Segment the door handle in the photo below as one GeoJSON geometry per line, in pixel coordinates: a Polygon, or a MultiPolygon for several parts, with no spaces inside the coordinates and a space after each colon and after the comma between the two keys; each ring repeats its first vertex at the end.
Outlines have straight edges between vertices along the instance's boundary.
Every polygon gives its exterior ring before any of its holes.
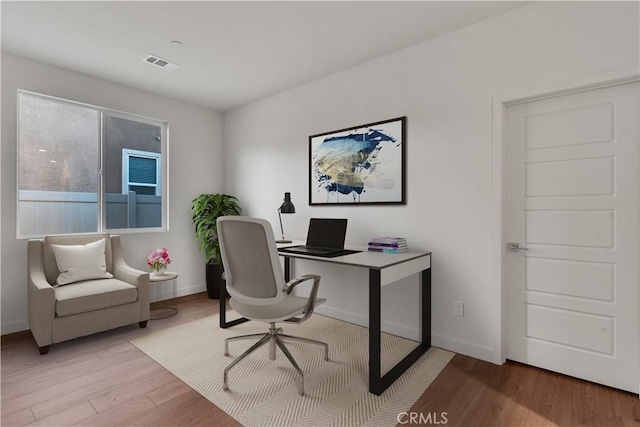
{"type": "Polygon", "coordinates": [[[524,247],[520,247],[519,243],[515,242],[508,242],[507,246],[507,250],[510,252],[518,252],[522,250],[529,250],[528,248],[524,247]]]}

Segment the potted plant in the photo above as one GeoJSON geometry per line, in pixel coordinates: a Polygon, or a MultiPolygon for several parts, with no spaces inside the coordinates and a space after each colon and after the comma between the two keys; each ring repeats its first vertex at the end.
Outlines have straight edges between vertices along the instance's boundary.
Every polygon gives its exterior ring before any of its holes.
{"type": "Polygon", "coordinates": [[[219,292],[222,280],[223,270],[217,231],[217,218],[224,216],[235,216],[240,215],[241,209],[237,197],[221,194],[201,194],[192,201],[192,221],[195,227],[196,239],[200,241],[200,249],[205,252],[206,266],[206,281],[208,296],[212,299],[216,299],[220,297],[219,292]]]}

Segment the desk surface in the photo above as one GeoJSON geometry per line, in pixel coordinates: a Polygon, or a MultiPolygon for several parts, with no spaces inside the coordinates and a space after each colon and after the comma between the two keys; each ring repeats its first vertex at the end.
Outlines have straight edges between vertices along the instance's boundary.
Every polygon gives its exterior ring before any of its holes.
{"type": "MultiPolygon", "coordinates": [[[[362,251],[357,253],[333,257],[323,257],[285,252],[279,252],[280,256],[302,259],[308,259],[316,261],[361,267],[371,269],[383,269],[415,259],[431,255],[431,252],[410,251],[405,253],[394,254],[368,251],[366,247],[358,247],[351,246],[344,248],[346,249],[362,251]]],[[[304,242],[295,242],[284,244],[277,244],[278,248],[281,248],[300,245],[304,245],[304,242]]]]}

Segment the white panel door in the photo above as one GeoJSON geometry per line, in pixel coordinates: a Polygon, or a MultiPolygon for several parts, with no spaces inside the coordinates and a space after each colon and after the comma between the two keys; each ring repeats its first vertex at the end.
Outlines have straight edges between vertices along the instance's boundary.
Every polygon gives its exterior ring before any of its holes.
{"type": "Polygon", "coordinates": [[[640,83],[631,83],[509,106],[506,111],[507,242],[518,242],[523,250],[506,253],[506,325],[507,359],[520,362],[637,393],[639,389],[640,265],[640,83]]]}

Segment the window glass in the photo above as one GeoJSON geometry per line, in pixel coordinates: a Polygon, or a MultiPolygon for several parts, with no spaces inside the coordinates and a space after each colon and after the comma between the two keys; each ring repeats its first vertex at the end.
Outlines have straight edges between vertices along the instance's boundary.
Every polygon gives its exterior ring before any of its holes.
{"type": "Polygon", "coordinates": [[[107,229],[117,229],[161,227],[162,223],[162,141],[163,129],[161,125],[134,120],[120,115],[104,114],[103,119],[104,126],[103,131],[105,159],[104,164],[104,177],[106,185],[106,204],[105,225],[107,229]]]}
{"type": "Polygon", "coordinates": [[[162,156],[166,145],[166,123],[22,91],[18,91],[18,237],[32,237],[53,234],[65,234],[134,229],[166,229],[166,198],[163,194],[163,182],[166,178],[166,159],[162,156]]]}
{"type": "Polygon", "coordinates": [[[129,183],[140,183],[152,185],[155,187],[157,184],[157,160],[153,158],[142,157],[138,156],[130,156],[129,161],[129,183]]]}

